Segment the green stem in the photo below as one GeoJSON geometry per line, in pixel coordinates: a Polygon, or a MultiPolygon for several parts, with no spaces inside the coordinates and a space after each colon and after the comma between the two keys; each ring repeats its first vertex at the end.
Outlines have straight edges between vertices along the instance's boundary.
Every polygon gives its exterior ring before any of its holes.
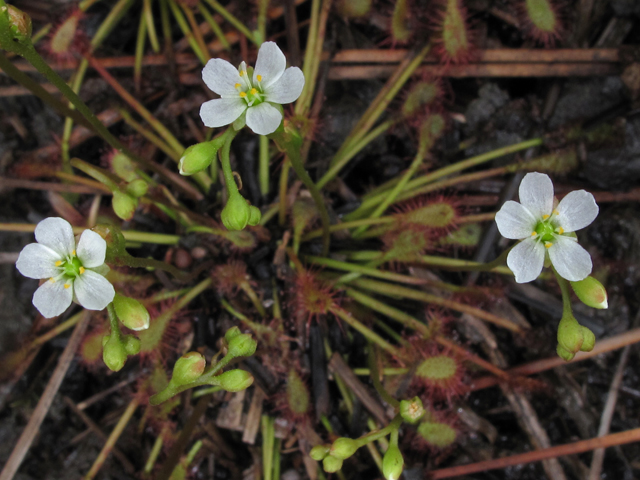
{"type": "Polygon", "coordinates": [[[323,197],[306,170],[303,164],[299,149],[295,147],[293,139],[285,133],[281,132],[277,132],[271,135],[281,151],[285,151],[292,167],[311,195],[321,218],[323,234],[323,244],[322,255],[325,256],[328,254],[331,240],[329,228],[330,226],[330,219],[323,197]]]}
{"type": "Polygon", "coordinates": [[[246,26],[219,3],[215,0],[205,0],[211,7],[230,23],[242,34],[250,41],[257,45],[256,40],[253,35],[246,26]]]}
{"type": "Polygon", "coordinates": [[[198,4],[198,8],[201,14],[205,20],[209,25],[217,38],[220,42],[222,46],[225,50],[230,50],[231,46],[226,37],[224,33],[217,22],[213,17],[207,8],[200,1],[198,4]]]}
{"type": "Polygon", "coordinates": [[[219,152],[220,161],[227,190],[227,193],[229,198],[234,195],[240,195],[230,163],[230,150],[232,141],[237,133],[233,127],[229,127],[222,136],[226,138],[223,145],[219,152]]]}
{"type": "Polygon", "coordinates": [[[141,81],[142,62],[147,35],[147,25],[145,16],[141,14],[139,21],[135,51],[134,64],[134,70],[133,74],[135,91],[139,94],[141,81]]]}
{"type": "Polygon", "coordinates": [[[386,436],[399,429],[399,428],[403,422],[401,415],[396,415],[392,421],[390,422],[388,426],[377,431],[372,432],[357,439],[356,440],[360,447],[386,436]]]}
{"type": "Polygon", "coordinates": [[[387,392],[380,380],[380,374],[378,368],[376,354],[376,350],[373,344],[369,342],[368,349],[368,361],[370,369],[370,377],[375,388],[379,395],[390,405],[397,409],[401,404],[387,392]]]}
{"type": "Polygon", "coordinates": [[[173,14],[175,19],[188,42],[194,52],[203,65],[210,59],[207,53],[203,51],[201,46],[197,40],[182,12],[174,0],[169,0],[169,6],[173,14]]]}
{"type": "Polygon", "coordinates": [[[263,475],[264,480],[272,480],[275,437],[274,419],[264,414],[261,419],[262,433],[262,439],[263,475]]]}
{"type": "Polygon", "coordinates": [[[154,17],[152,9],[152,0],[144,0],[143,5],[143,14],[145,18],[148,37],[153,50],[155,53],[159,53],[160,47],[155,27],[154,21],[154,17]]]}
{"type": "MultiPolygon", "coordinates": [[[[506,155],[537,146],[542,145],[544,141],[541,137],[530,140],[491,151],[447,166],[428,174],[410,181],[406,185],[406,193],[399,197],[399,200],[408,198],[414,194],[410,192],[421,186],[435,181],[441,178],[506,155]]],[[[384,190],[371,195],[365,195],[364,199],[360,207],[353,212],[344,216],[344,220],[349,221],[361,217],[367,210],[384,201],[388,194],[384,190]]]]}
{"type": "Polygon", "coordinates": [[[269,163],[270,159],[269,152],[269,141],[268,137],[260,135],[259,138],[259,172],[260,190],[262,195],[265,196],[269,194],[269,182],[270,178],[269,173],[269,163]]]}
{"type": "Polygon", "coordinates": [[[385,296],[397,297],[416,300],[429,304],[429,303],[452,309],[461,313],[467,313],[486,321],[515,332],[521,332],[521,327],[509,320],[490,313],[480,309],[451,300],[442,298],[435,295],[401,286],[369,279],[360,278],[351,282],[358,287],[373,291],[385,296]]]}
{"type": "Polygon", "coordinates": [[[403,358],[403,354],[396,348],[356,319],[350,312],[347,312],[341,308],[337,307],[333,307],[329,310],[335,315],[344,321],[357,331],[364,335],[369,340],[379,346],[393,356],[397,358],[403,358]]]}

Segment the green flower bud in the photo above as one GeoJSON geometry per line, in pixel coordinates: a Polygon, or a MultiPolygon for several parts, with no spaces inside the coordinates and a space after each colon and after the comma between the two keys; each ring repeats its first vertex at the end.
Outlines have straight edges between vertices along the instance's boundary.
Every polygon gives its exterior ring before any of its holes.
{"type": "Polygon", "coordinates": [[[132,335],[126,335],[124,338],[124,347],[127,355],[137,355],[140,351],[141,347],[141,343],[139,339],[132,335]]]}
{"type": "Polygon", "coordinates": [[[114,173],[123,180],[127,182],[131,182],[139,177],[135,171],[135,166],[129,157],[122,153],[116,151],[110,158],[111,167],[114,173]]]}
{"type": "Polygon", "coordinates": [[[248,224],[251,214],[250,207],[246,199],[236,192],[230,196],[224,208],[221,213],[222,224],[229,230],[243,230],[248,224]]]}
{"type": "Polygon", "coordinates": [[[608,309],[608,299],[606,290],[600,282],[591,276],[589,276],[582,280],[575,282],[570,282],[573,289],[576,294],[581,301],[588,306],[598,309],[608,309]]]}
{"type": "Polygon", "coordinates": [[[258,208],[254,206],[250,206],[250,214],[248,222],[248,225],[253,226],[257,226],[261,219],[261,212],[258,208]]]}
{"type": "Polygon", "coordinates": [[[194,382],[203,374],[206,364],[204,356],[197,352],[189,352],[178,359],[174,367],[172,377],[170,382],[175,385],[185,385],[194,382]]]}
{"type": "Polygon", "coordinates": [[[126,192],[132,196],[138,198],[144,196],[148,191],[148,184],[145,180],[141,179],[135,179],[129,183],[126,187],[126,192]]]}
{"type": "Polygon", "coordinates": [[[563,315],[563,316],[558,327],[557,338],[559,347],[562,347],[562,349],[573,354],[577,353],[581,348],[584,341],[583,329],[570,312],[563,315]]]}
{"type": "Polygon", "coordinates": [[[340,470],[343,464],[343,460],[332,456],[326,456],[323,460],[323,468],[325,472],[330,473],[334,473],[340,470]]]}
{"type": "Polygon", "coordinates": [[[417,396],[410,400],[401,400],[400,405],[399,412],[405,422],[412,424],[414,424],[421,420],[425,413],[425,410],[422,402],[420,398],[417,396]]]}
{"type": "Polygon", "coordinates": [[[227,343],[228,344],[235,337],[242,334],[241,330],[237,326],[231,327],[233,328],[228,329],[226,333],[225,334],[225,339],[227,343]]]}
{"type": "Polygon", "coordinates": [[[570,361],[575,357],[575,353],[570,352],[563,348],[562,346],[558,345],[556,351],[559,357],[563,359],[568,362],[569,361],[570,361]]]}
{"type": "Polygon", "coordinates": [[[112,205],[113,209],[117,216],[123,220],[130,220],[133,216],[138,205],[138,201],[128,194],[122,192],[118,190],[113,190],[112,205]]]}
{"type": "Polygon", "coordinates": [[[383,458],[382,467],[383,474],[386,480],[398,480],[403,471],[404,461],[403,457],[398,447],[392,444],[387,450],[383,458]]]}
{"type": "Polygon", "coordinates": [[[327,457],[328,454],[329,456],[330,446],[326,445],[318,445],[314,447],[313,447],[310,452],[310,457],[316,461],[320,461],[327,457]]]}
{"type": "Polygon", "coordinates": [[[187,148],[179,161],[179,173],[186,176],[196,174],[209,166],[215,158],[218,151],[222,146],[224,142],[219,137],[214,140],[193,145],[187,148]]]}
{"type": "Polygon", "coordinates": [[[593,332],[589,329],[587,327],[581,326],[582,331],[584,339],[580,350],[584,352],[590,352],[594,348],[596,340],[593,332]]]}
{"type": "Polygon", "coordinates": [[[119,335],[106,335],[103,339],[103,360],[106,366],[112,371],[116,372],[122,369],[127,359],[127,353],[125,347],[118,336],[119,335]]]}
{"type": "Polygon", "coordinates": [[[250,334],[239,334],[230,339],[228,343],[228,350],[227,354],[233,357],[248,357],[254,354],[257,348],[257,342],[252,338],[250,334]]]}
{"type": "Polygon", "coordinates": [[[235,369],[223,373],[213,378],[218,385],[228,392],[238,392],[246,389],[253,383],[254,379],[252,375],[248,372],[240,369],[235,369]]]}
{"type": "Polygon", "coordinates": [[[336,440],[333,443],[330,450],[330,455],[334,457],[338,458],[342,460],[346,459],[352,456],[358,449],[358,445],[356,441],[350,438],[345,437],[341,437],[336,440]]]}
{"type": "Polygon", "coordinates": [[[23,42],[26,40],[30,40],[32,32],[32,24],[31,19],[28,15],[12,5],[8,5],[0,7],[0,29],[9,28],[9,39],[4,31],[0,36],[0,47],[5,48],[10,50],[10,46],[7,42],[16,41],[23,42]]]}
{"type": "Polygon", "coordinates": [[[128,328],[136,331],[145,330],[149,327],[150,317],[146,308],[138,300],[121,295],[116,293],[113,302],[116,313],[121,322],[128,328]]]}

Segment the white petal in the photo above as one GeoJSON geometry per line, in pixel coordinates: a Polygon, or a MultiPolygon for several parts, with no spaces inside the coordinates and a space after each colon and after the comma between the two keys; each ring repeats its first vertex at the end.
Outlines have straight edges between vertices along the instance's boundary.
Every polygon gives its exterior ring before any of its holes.
{"type": "Polygon", "coordinates": [[[279,127],[282,120],[282,115],[279,110],[267,102],[265,102],[248,109],[246,115],[246,123],[253,132],[260,135],[268,135],[274,132],[279,127]]]}
{"type": "Polygon", "coordinates": [[[254,71],[253,80],[254,86],[257,82],[257,76],[260,75],[262,77],[261,84],[264,90],[278,80],[282,75],[286,67],[286,60],[285,56],[275,42],[264,42],[260,48],[258,54],[256,64],[254,71]]]}
{"type": "Polygon", "coordinates": [[[511,239],[522,239],[530,237],[536,226],[537,220],[528,209],[514,201],[507,201],[496,214],[495,219],[498,229],[503,237],[511,239]]]}
{"type": "Polygon", "coordinates": [[[73,285],[71,281],[66,281],[62,279],[54,282],[47,281],[40,286],[33,295],[33,304],[45,318],[49,318],[57,316],[63,313],[71,304],[73,296],[73,285]],[[65,284],[70,286],[65,289],[65,284]]]}
{"type": "Polygon", "coordinates": [[[558,224],[567,232],[571,232],[582,229],[592,223],[599,213],[599,209],[592,194],[582,190],[571,192],[564,197],[557,206],[557,210],[559,214],[557,217],[558,224]]]}
{"type": "Polygon", "coordinates": [[[238,96],[237,97],[216,99],[205,102],[201,107],[200,112],[201,119],[206,126],[212,128],[224,126],[234,122],[244,111],[247,107],[247,103],[238,96]]]}
{"type": "Polygon", "coordinates": [[[91,230],[85,230],[81,236],[77,246],[77,256],[82,263],[82,266],[86,268],[94,268],[104,264],[107,245],[105,240],[97,233],[91,230]]]}
{"type": "Polygon", "coordinates": [[[265,89],[266,97],[267,101],[280,104],[285,104],[293,102],[298,99],[298,98],[302,92],[305,82],[305,78],[303,73],[298,67],[289,67],[275,83],[265,89]]]}
{"type": "Polygon", "coordinates": [[[507,259],[507,265],[514,272],[516,283],[526,283],[535,280],[541,273],[544,261],[545,253],[545,248],[542,243],[537,241],[533,238],[529,238],[524,240],[515,246],[509,253],[507,259]]]}
{"type": "Polygon", "coordinates": [[[108,304],[112,302],[115,295],[115,291],[111,283],[102,276],[90,270],[86,270],[83,274],[79,275],[74,282],[75,294],[78,301],[84,308],[91,310],[103,310],[108,304]]]}
{"type": "Polygon", "coordinates": [[[537,219],[542,219],[543,215],[551,215],[553,208],[554,191],[552,182],[548,175],[535,172],[526,174],[521,183],[519,189],[519,195],[520,203],[532,213],[537,219]]]}
{"type": "Polygon", "coordinates": [[[574,238],[560,235],[554,235],[555,239],[552,246],[548,249],[550,259],[554,267],[560,276],[570,281],[580,281],[587,277],[592,271],[592,262],[589,253],[582,247],[577,242],[574,238]]]}
{"type": "Polygon", "coordinates": [[[38,242],[50,248],[59,254],[61,258],[71,254],[75,248],[75,240],[72,227],[66,220],[56,217],[49,217],[38,223],[35,229],[35,237],[38,242]]]}
{"type": "Polygon", "coordinates": [[[241,82],[241,78],[237,69],[231,64],[225,60],[217,58],[209,60],[203,69],[202,74],[203,80],[209,89],[222,96],[238,94],[235,84],[241,82]]]}
{"type": "Polygon", "coordinates": [[[21,274],[29,278],[40,279],[54,277],[60,274],[60,269],[55,266],[55,262],[64,258],[47,246],[36,243],[32,243],[24,247],[19,256],[16,265],[21,274]]]}

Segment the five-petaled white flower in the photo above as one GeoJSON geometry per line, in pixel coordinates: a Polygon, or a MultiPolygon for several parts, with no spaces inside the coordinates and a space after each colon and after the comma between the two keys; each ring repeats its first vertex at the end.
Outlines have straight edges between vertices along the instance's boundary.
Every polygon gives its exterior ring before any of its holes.
{"type": "Polygon", "coordinates": [[[265,135],[273,133],[279,126],[282,120],[281,107],[274,105],[294,102],[301,94],[305,81],[304,75],[298,67],[286,67],[286,58],[275,42],[266,42],[260,47],[252,77],[247,73],[247,64],[243,61],[238,69],[224,59],[210,59],[202,71],[203,80],[208,87],[222,98],[207,101],[201,106],[200,115],[205,125],[212,128],[231,124],[246,112],[246,123],[256,134],[265,135]]]}
{"type": "Polygon", "coordinates": [[[599,209],[592,194],[582,190],[570,192],[555,207],[553,185],[548,175],[535,172],[526,174],[519,187],[520,204],[514,201],[507,201],[497,213],[495,219],[500,232],[505,238],[521,240],[508,254],[507,265],[515,275],[516,282],[523,283],[535,280],[540,274],[545,261],[546,252],[551,263],[560,276],[570,281],[584,280],[592,271],[592,262],[589,253],[578,244],[574,232],[591,224],[598,214],[599,209]]]}
{"type": "Polygon", "coordinates": [[[104,264],[107,244],[105,240],[98,234],[90,230],[85,230],[80,237],[77,246],[71,225],[63,219],[51,217],[39,222],[35,230],[35,236],[38,243],[31,243],[23,248],[15,265],[22,275],[36,279],[48,279],[34,292],[33,303],[44,317],[49,318],[59,315],[65,311],[74,300],[88,310],[102,310],[113,300],[115,293],[113,286],[103,276],[109,268],[104,264]]]}

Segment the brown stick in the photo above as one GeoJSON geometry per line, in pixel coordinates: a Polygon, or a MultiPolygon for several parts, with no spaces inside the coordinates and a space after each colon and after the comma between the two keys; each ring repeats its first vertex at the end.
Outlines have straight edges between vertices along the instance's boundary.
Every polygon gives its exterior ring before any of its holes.
{"type": "Polygon", "coordinates": [[[605,448],[640,441],[640,428],[635,429],[600,437],[557,446],[507,457],[484,461],[472,464],[441,469],[430,472],[430,478],[434,480],[462,476],[485,471],[534,462],[556,457],[581,453],[593,450],[597,448],[605,448]]]}
{"type": "Polygon", "coordinates": [[[84,194],[100,194],[105,193],[101,190],[99,190],[83,185],[74,185],[58,183],[25,180],[14,178],[0,178],[0,189],[4,188],[9,189],[25,189],[51,191],[84,194]]]}
{"type": "MultiPolygon", "coordinates": [[[[557,356],[539,360],[532,362],[507,370],[507,373],[512,376],[525,376],[530,375],[551,369],[561,365],[582,361],[605,352],[616,350],[623,347],[640,341],[640,327],[616,336],[601,340],[596,342],[594,349],[590,352],[579,352],[571,362],[567,362],[557,356]]],[[[492,376],[488,376],[475,379],[470,388],[471,391],[481,390],[498,384],[499,380],[492,376]]]]}
{"type": "Polygon", "coordinates": [[[90,316],[89,311],[84,311],[82,319],[76,326],[63,352],[58,361],[58,363],[27,425],[23,431],[0,475],[0,480],[10,480],[14,477],[40,428],[41,423],[44,419],[73,359],[77,348],[87,327],[90,316]]]}

